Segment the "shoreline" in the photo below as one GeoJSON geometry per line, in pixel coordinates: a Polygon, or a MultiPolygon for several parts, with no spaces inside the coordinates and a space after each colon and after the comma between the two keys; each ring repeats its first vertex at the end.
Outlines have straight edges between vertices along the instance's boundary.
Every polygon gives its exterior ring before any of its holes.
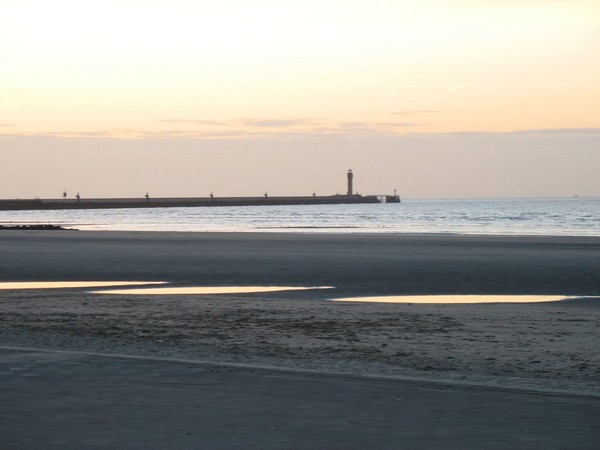
{"type": "Polygon", "coordinates": [[[597,394],[600,357],[596,349],[600,334],[600,300],[592,299],[536,304],[436,305],[355,303],[330,302],[325,299],[353,296],[415,294],[559,294],[567,296],[599,296],[600,238],[580,237],[521,237],[273,233],[66,232],[16,231],[0,234],[0,281],[109,280],[166,281],[175,286],[274,285],[307,286],[335,286],[333,292],[303,291],[254,294],[145,296],[94,294],[85,289],[67,289],[0,292],[0,345],[203,360],[219,363],[239,363],[357,374],[370,374],[578,391],[597,394]]]}
{"type": "Polygon", "coordinates": [[[380,227],[346,226],[337,227],[333,226],[292,226],[270,227],[261,226],[253,228],[239,229],[203,230],[182,230],[141,229],[91,228],[99,225],[88,225],[80,223],[42,223],[22,221],[0,221],[0,230],[15,231],[21,230],[28,231],[78,231],[86,233],[100,232],[105,233],[145,233],[208,234],[273,234],[292,235],[296,234],[331,235],[369,235],[408,236],[425,237],[430,236],[463,237],[522,238],[583,238],[600,239],[600,234],[571,234],[563,233],[559,234],[527,233],[518,232],[510,233],[482,232],[478,233],[472,232],[431,231],[422,232],[391,230],[380,227]]]}
{"type": "MultiPolygon", "coordinates": [[[[340,237],[375,237],[383,239],[389,238],[393,239],[398,238],[417,238],[421,239],[436,238],[483,239],[500,239],[547,240],[548,242],[556,240],[579,240],[600,241],[600,235],[573,235],[561,234],[557,235],[539,234],[499,234],[477,233],[431,232],[405,232],[401,231],[371,232],[317,232],[298,232],[276,231],[287,228],[273,228],[274,231],[267,231],[263,228],[257,228],[252,231],[223,230],[219,231],[209,230],[205,231],[175,230],[151,230],[139,229],[135,230],[107,229],[84,229],[64,228],[65,224],[56,225],[51,223],[35,224],[23,224],[15,222],[10,231],[36,232],[42,234],[47,231],[56,231],[61,232],[78,231],[77,235],[112,234],[116,236],[123,235],[146,235],[151,238],[160,235],[166,237],[170,235],[211,236],[219,237],[236,236],[261,236],[265,237],[274,236],[284,237],[303,236],[313,236],[317,238],[340,237]],[[22,226],[30,226],[33,228],[17,228],[22,226]],[[51,228],[34,228],[38,226],[51,228]]],[[[356,229],[341,227],[323,227],[314,229],[356,229]]],[[[293,229],[306,230],[306,226],[293,229]]],[[[5,225],[9,222],[0,222],[5,225]]]]}
{"type": "Polygon", "coordinates": [[[290,227],[259,227],[247,229],[201,230],[164,230],[134,229],[99,229],[85,228],[96,225],[74,224],[65,224],[18,222],[0,221],[0,230],[15,231],[76,231],[84,233],[145,234],[151,235],[156,234],[177,234],[220,235],[244,234],[253,235],[261,234],[268,235],[274,235],[279,234],[283,236],[297,235],[348,236],[386,236],[425,237],[458,237],[493,238],[556,239],[583,239],[600,240],[600,235],[586,234],[549,234],[533,233],[529,234],[511,233],[490,233],[450,232],[446,231],[434,232],[394,231],[385,230],[377,231],[362,231],[369,228],[356,226],[338,227],[312,227],[308,226],[290,227]],[[360,230],[361,231],[336,231],[339,230],[360,230]],[[83,226],[84,228],[74,228],[83,226]]]}

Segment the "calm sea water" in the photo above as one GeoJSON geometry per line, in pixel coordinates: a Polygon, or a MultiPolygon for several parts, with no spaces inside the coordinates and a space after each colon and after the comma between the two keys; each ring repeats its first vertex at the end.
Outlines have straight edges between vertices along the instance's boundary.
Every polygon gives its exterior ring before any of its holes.
{"type": "Polygon", "coordinates": [[[505,199],[483,200],[408,200],[398,204],[220,207],[50,211],[0,211],[0,224],[54,224],[86,230],[179,231],[250,231],[404,233],[448,233],[473,234],[600,236],[600,198],[575,198],[571,199],[505,199]]]}

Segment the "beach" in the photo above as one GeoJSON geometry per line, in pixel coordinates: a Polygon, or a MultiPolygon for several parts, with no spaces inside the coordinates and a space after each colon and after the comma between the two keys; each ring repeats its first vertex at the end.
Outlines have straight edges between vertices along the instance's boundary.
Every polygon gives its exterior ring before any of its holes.
{"type": "Polygon", "coordinates": [[[332,302],[335,298],[376,295],[477,294],[558,294],[570,297],[594,296],[600,294],[600,239],[579,237],[502,237],[498,236],[251,233],[169,233],[42,231],[6,231],[0,234],[0,281],[163,281],[175,286],[328,286],[332,289],[217,295],[112,295],[93,293],[105,288],[0,291],[0,345],[181,358],[207,361],[367,375],[391,376],[599,394],[600,355],[598,351],[600,299],[572,299],[559,302],[511,304],[391,304],[332,302]]]}

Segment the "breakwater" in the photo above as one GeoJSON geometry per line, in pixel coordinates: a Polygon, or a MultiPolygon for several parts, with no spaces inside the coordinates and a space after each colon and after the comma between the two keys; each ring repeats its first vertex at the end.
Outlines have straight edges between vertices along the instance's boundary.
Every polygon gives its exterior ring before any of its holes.
{"type": "Polygon", "coordinates": [[[401,199],[397,196],[381,195],[344,195],[314,196],[282,196],[242,197],[205,197],[145,198],[117,198],[41,199],[28,199],[0,200],[0,210],[57,210],[80,209],[146,208],[195,207],[242,206],[287,205],[309,205],[391,203],[399,203],[401,199]]]}

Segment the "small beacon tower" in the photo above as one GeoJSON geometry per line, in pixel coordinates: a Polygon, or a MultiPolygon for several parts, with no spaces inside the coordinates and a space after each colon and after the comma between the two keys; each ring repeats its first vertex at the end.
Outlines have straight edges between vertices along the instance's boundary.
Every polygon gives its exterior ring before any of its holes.
{"type": "Polygon", "coordinates": [[[353,195],[353,173],[351,169],[350,169],[347,174],[347,195],[349,196],[353,195]]]}

